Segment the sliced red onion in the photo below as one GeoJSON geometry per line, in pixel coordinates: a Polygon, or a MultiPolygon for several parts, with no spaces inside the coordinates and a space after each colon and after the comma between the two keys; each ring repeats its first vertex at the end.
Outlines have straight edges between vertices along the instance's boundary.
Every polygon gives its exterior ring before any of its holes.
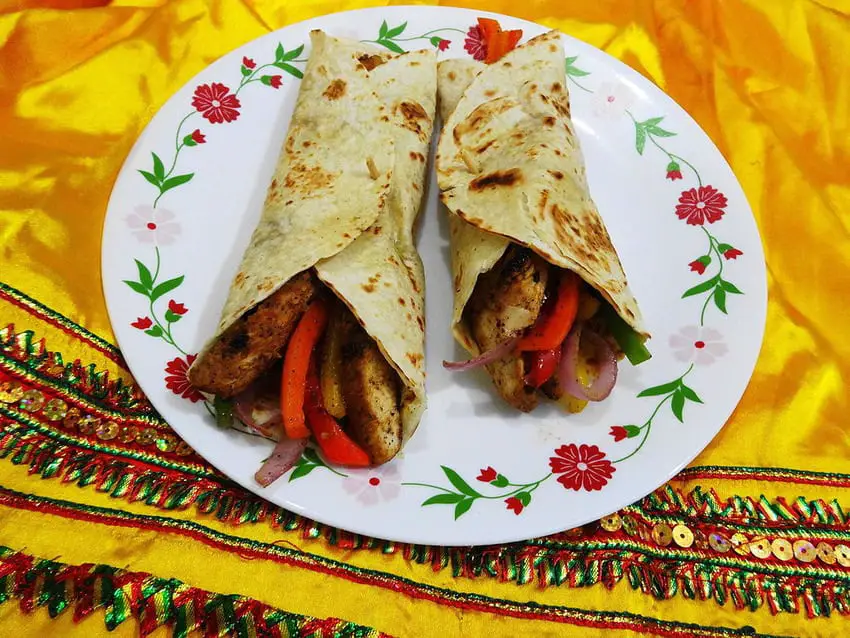
{"type": "Polygon", "coordinates": [[[608,397],[616,382],[618,373],[617,361],[613,351],[609,345],[601,336],[590,330],[582,330],[582,323],[577,323],[572,329],[567,337],[559,368],[559,380],[562,390],[566,393],[579,399],[590,401],[601,401],[608,397]],[[597,355],[601,360],[601,364],[598,374],[589,386],[582,384],[578,378],[579,349],[582,336],[591,341],[596,349],[597,355]]]}
{"type": "Polygon", "coordinates": [[[443,361],[443,366],[450,371],[464,371],[483,366],[498,360],[513,350],[518,338],[514,337],[502,343],[470,360],[462,362],[453,362],[443,361]]]}
{"type": "Polygon", "coordinates": [[[291,439],[283,437],[276,445],[270,457],[266,460],[255,474],[254,478],[261,486],[266,487],[279,478],[296,464],[307,446],[307,439],[291,439]]]}
{"type": "Polygon", "coordinates": [[[253,384],[234,398],[234,412],[239,420],[250,429],[265,437],[269,437],[282,420],[279,397],[268,393],[258,393],[258,384],[253,384]]]}

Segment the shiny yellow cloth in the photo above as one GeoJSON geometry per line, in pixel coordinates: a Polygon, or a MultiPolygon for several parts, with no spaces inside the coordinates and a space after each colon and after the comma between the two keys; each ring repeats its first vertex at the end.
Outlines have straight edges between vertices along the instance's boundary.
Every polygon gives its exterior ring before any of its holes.
{"type": "MultiPolygon", "coordinates": [[[[719,147],[743,185],[761,231],[768,266],[769,306],[764,346],[753,380],[729,424],[694,463],[700,466],[741,466],[846,473],[850,470],[850,428],[848,424],[850,245],[850,3],[846,0],[580,0],[525,3],[494,0],[456,4],[510,14],[554,27],[607,51],[647,76],[687,109],[719,147]]],[[[282,2],[238,0],[0,2],[0,279],[114,343],[100,285],[100,232],[111,187],[132,144],[159,107],[194,74],[223,54],[271,30],[329,12],[386,4],[359,0],[282,2]]],[[[172,577],[211,591],[241,593],[286,610],[317,617],[338,616],[398,636],[455,635],[593,635],[597,629],[446,607],[384,588],[369,588],[307,569],[261,560],[251,562],[185,538],[46,515],[37,511],[2,511],[0,544],[69,563],[102,563],[172,577]]],[[[511,601],[530,601],[587,610],[628,611],[655,619],[732,627],[750,626],[779,635],[838,635],[837,621],[786,613],[773,616],[764,606],[753,613],[679,596],[660,602],[621,583],[613,589],[521,586],[491,578],[467,579],[408,562],[399,554],[345,552],[318,539],[299,539],[264,525],[238,533],[269,542],[286,537],[305,551],[434,586],[511,601]]],[[[735,495],[836,500],[850,509],[850,486],[739,477],[700,478],[699,484],[726,499],[735,495]]],[[[101,493],[32,477],[16,465],[0,460],[0,485],[22,492],[144,514],[162,513],[143,503],[120,503],[101,493]]],[[[4,635],[94,635],[105,630],[101,618],[49,620],[43,610],[29,616],[7,603],[0,607],[0,632],[4,635]]],[[[49,332],[22,312],[4,306],[0,323],[49,332]]],[[[72,338],[55,330],[50,343],[69,360],[84,354],[72,338]]],[[[85,351],[86,362],[120,374],[107,358],[85,351]]],[[[208,518],[203,524],[233,534],[231,525],[208,518]]],[[[193,520],[196,509],[169,512],[174,519],[193,520]]],[[[121,625],[115,633],[133,635],[133,623],[121,625]]],[[[688,490],[690,479],[678,479],[673,485],[688,490]]]]}

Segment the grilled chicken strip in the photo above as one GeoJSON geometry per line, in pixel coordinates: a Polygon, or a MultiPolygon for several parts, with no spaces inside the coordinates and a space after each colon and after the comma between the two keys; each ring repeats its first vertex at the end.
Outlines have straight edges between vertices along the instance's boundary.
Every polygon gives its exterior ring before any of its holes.
{"type": "Polygon", "coordinates": [[[341,373],[342,392],[348,418],[347,432],[368,454],[372,463],[378,465],[386,462],[393,458],[401,448],[402,438],[402,423],[399,407],[400,381],[396,372],[389,364],[379,350],[375,342],[351,317],[346,323],[342,352],[344,364],[341,373]]]}
{"type": "MultiPolygon", "coordinates": [[[[465,312],[466,318],[472,335],[482,352],[487,351],[515,336],[522,330],[534,324],[539,314],[544,301],[550,265],[527,248],[513,245],[492,270],[480,277],[465,312]]],[[[525,385],[522,356],[511,353],[486,367],[501,397],[512,406],[523,412],[530,412],[537,406],[538,398],[535,389],[525,385]]]]}
{"type": "Polygon", "coordinates": [[[293,278],[268,298],[247,312],[228,328],[200,361],[190,369],[189,380],[198,389],[226,399],[238,394],[254,381],[280,357],[298,321],[317,291],[317,286],[312,277],[307,271],[293,278]]]}

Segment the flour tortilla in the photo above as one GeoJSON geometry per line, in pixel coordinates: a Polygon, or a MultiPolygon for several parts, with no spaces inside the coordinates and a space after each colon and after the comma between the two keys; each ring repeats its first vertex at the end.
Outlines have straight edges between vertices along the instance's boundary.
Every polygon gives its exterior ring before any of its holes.
{"type": "Polygon", "coordinates": [[[447,60],[438,66],[438,88],[444,125],[437,152],[436,168],[442,199],[449,211],[454,285],[453,332],[458,341],[476,355],[478,349],[461,317],[480,275],[490,270],[513,242],[532,249],[549,263],[574,272],[601,294],[629,326],[648,338],[638,305],[629,288],[620,260],[589,192],[581,150],[571,121],[564,54],[557,31],[538,36],[511,52],[496,64],[486,65],[467,60],[447,60]]]}
{"type": "Polygon", "coordinates": [[[436,82],[436,55],[431,49],[398,55],[350,40],[338,39],[316,30],[311,33],[312,49],[285,144],[278,161],[260,218],[232,284],[216,332],[199,355],[196,366],[211,346],[237,319],[277,291],[294,276],[314,266],[318,277],[349,307],[398,374],[404,386],[401,405],[404,442],[414,433],[425,406],[424,373],[424,271],[413,241],[413,228],[420,206],[435,110],[436,82]],[[373,180],[367,160],[373,163],[379,177],[373,180]]]}

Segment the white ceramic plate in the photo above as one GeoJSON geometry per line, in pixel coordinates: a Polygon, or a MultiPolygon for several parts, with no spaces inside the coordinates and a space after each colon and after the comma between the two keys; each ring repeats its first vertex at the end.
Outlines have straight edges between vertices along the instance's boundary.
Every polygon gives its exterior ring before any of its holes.
{"type": "MultiPolygon", "coordinates": [[[[165,104],[140,137],[126,161],[110,199],[103,239],[103,284],[114,330],[131,370],[157,409],[190,445],[229,477],[270,501],[320,522],[381,538],[417,543],[464,545],[514,541],[556,532],[597,519],[637,500],[670,479],[707,445],[732,413],[751,376],[762,341],[766,309],[766,274],[759,234],[743,192],[722,155],[688,114],[645,78],[599,50],[564,35],[573,116],[586,159],[590,186],[652,333],[652,360],[638,367],[622,364],[618,384],[609,399],[573,416],[548,403],[526,416],[502,406],[484,373],[447,373],[440,361],[464,357],[450,337],[451,292],[444,211],[439,209],[432,177],[419,247],[426,268],[428,409],[416,434],[396,461],[371,471],[331,471],[313,454],[306,455],[295,470],[265,490],[252,481],[254,472],[273,447],[268,441],[217,427],[185,379],[187,360],[214,330],[230,283],[258,216],[298,93],[309,30],[320,28],[334,35],[374,41],[392,50],[441,47],[441,56],[468,56],[477,49],[468,31],[484,13],[452,8],[394,7],[331,15],[285,28],[247,44],[210,65],[165,104]]],[[[505,29],[523,29],[523,41],[547,30],[543,26],[492,14],[505,29]]]]}

